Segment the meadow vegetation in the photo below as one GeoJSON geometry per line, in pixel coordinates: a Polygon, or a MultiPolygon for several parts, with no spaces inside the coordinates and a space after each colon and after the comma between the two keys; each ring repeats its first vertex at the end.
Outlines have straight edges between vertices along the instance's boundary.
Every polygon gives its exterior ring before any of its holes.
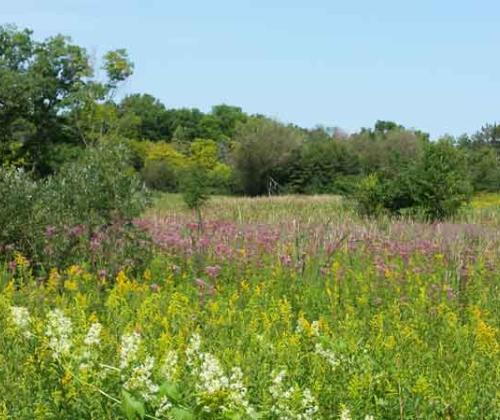
{"type": "Polygon", "coordinates": [[[497,418],[500,412],[498,386],[500,376],[498,263],[500,234],[489,213],[483,225],[481,211],[496,204],[498,197],[482,196],[456,220],[432,225],[382,217],[370,220],[360,219],[341,198],[332,196],[257,198],[211,198],[203,209],[204,225],[200,231],[195,217],[178,195],[157,196],[154,206],[134,223],[150,235],[156,250],[142,273],[125,267],[113,275],[101,268],[97,273],[85,259],[66,268],[52,267],[46,279],[36,276],[31,262],[18,253],[1,270],[0,322],[3,333],[1,339],[0,406],[6,418],[285,418],[307,419],[312,418],[497,418]]]}

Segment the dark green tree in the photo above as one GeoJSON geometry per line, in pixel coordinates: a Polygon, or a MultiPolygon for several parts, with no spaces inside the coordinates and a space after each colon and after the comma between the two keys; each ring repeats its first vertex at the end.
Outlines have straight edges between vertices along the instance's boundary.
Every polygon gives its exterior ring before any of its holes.
{"type": "Polygon", "coordinates": [[[269,183],[275,181],[279,183],[278,175],[291,161],[294,156],[294,152],[298,150],[303,143],[305,136],[301,131],[293,127],[287,126],[273,120],[253,117],[249,119],[244,123],[238,126],[234,137],[235,145],[232,157],[234,169],[244,193],[253,196],[269,193],[269,183]]]}

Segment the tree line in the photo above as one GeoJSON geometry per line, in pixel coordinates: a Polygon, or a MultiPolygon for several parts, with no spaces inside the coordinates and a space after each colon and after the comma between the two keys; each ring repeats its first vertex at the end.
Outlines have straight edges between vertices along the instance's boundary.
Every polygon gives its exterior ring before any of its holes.
{"type": "Polygon", "coordinates": [[[0,166],[22,167],[38,179],[56,173],[65,164],[82,156],[87,148],[97,144],[118,143],[126,145],[132,155],[133,166],[150,188],[175,192],[182,188],[182,181],[193,168],[203,171],[208,188],[214,193],[256,195],[275,193],[318,193],[355,194],[363,184],[367,193],[384,195],[377,202],[386,209],[398,211],[412,204],[411,191],[426,178],[430,184],[440,181],[459,186],[460,194],[477,191],[498,191],[500,187],[500,126],[487,124],[472,136],[464,135],[457,138],[449,136],[431,142],[428,134],[390,121],[377,121],[373,128],[364,128],[350,135],[337,128],[319,127],[308,129],[274,120],[265,116],[245,113],[240,107],[223,104],[214,106],[208,113],[195,108],[171,109],[149,93],[131,94],[117,100],[120,85],[133,74],[134,67],[125,49],[109,51],[102,58],[99,72],[88,53],[83,47],[76,45],[67,37],[59,35],[39,41],[34,38],[32,31],[7,25],[0,27],[0,166]]]}

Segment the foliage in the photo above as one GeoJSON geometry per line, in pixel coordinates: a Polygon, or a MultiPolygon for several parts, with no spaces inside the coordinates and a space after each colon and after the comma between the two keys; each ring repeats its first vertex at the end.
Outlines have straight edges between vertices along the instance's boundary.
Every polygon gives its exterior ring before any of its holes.
{"type": "Polygon", "coordinates": [[[137,260],[147,258],[137,250],[133,251],[133,247],[141,248],[138,241],[143,241],[142,235],[129,223],[141,213],[147,202],[145,191],[139,180],[128,165],[126,149],[119,145],[108,144],[87,149],[79,159],[68,163],[55,175],[39,181],[32,180],[29,174],[21,170],[5,169],[0,172],[0,191],[6,203],[0,211],[0,245],[9,249],[8,256],[17,251],[30,258],[35,267],[48,269],[47,264],[57,264],[63,266],[82,259],[97,264],[99,253],[111,260],[109,253],[114,247],[117,261],[113,261],[113,265],[120,265],[135,252],[137,260]],[[104,245],[109,251],[104,251],[104,245]]]}
{"type": "Polygon", "coordinates": [[[207,173],[206,169],[199,165],[195,165],[186,170],[182,179],[181,189],[183,198],[188,208],[193,210],[197,213],[199,222],[201,223],[201,209],[208,199],[209,197],[209,186],[207,173]]]}
{"type": "Polygon", "coordinates": [[[357,156],[350,152],[345,141],[324,137],[326,138],[308,140],[300,150],[300,154],[291,164],[289,179],[288,183],[290,191],[300,193],[344,193],[346,189],[353,188],[348,185],[341,187],[342,179],[346,180],[350,176],[359,174],[359,164],[357,160],[357,156]]]}
{"type": "Polygon", "coordinates": [[[253,196],[267,193],[270,179],[278,171],[280,166],[285,166],[290,162],[294,151],[299,148],[304,139],[303,135],[298,129],[281,124],[275,121],[263,118],[253,118],[238,127],[234,139],[236,144],[233,154],[234,169],[243,189],[243,193],[253,196]]]}
{"type": "Polygon", "coordinates": [[[374,175],[370,175],[361,182],[354,196],[361,214],[373,216],[385,211],[395,214],[410,214],[417,215],[432,221],[445,219],[456,215],[460,208],[470,200],[471,188],[467,175],[464,155],[446,140],[434,144],[430,143],[425,146],[421,158],[402,167],[395,174],[390,171],[384,171],[385,178],[374,175]]]}
{"type": "Polygon", "coordinates": [[[41,41],[34,41],[31,30],[19,30],[13,26],[0,26],[0,148],[2,159],[6,156],[6,160],[30,169],[43,176],[53,172],[56,168],[52,167],[50,161],[53,147],[63,144],[77,145],[93,140],[105,132],[109,123],[109,115],[114,109],[105,102],[119,83],[131,75],[133,66],[129,61],[125,50],[117,50],[105,54],[104,66],[108,74],[108,81],[104,84],[92,79],[93,74],[88,54],[82,47],[72,44],[69,38],[60,35],[41,41]]]}
{"type": "Polygon", "coordinates": [[[442,141],[426,147],[422,160],[417,164],[412,179],[416,189],[415,197],[416,205],[429,220],[441,220],[455,215],[463,204],[469,202],[472,189],[467,174],[466,162],[463,154],[447,141],[442,141]]]}

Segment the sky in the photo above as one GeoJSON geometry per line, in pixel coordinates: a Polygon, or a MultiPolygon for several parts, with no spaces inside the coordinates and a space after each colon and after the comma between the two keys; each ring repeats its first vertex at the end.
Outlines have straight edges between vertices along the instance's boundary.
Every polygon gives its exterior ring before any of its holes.
{"type": "Polygon", "coordinates": [[[40,39],[60,33],[67,35],[97,58],[110,49],[126,47],[135,66],[135,73],[122,89],[121,95],[138,92],[152,94],[169,107],[196,107],[207,112],[213,105],[223,103],[240,106],[248,113],[259,113],[306,127],[320,125],[340,127],[349,132],[372,126],[377,119],[390,120],[431,133],[433,139],[445,134],[459,135],[476,131],[485,123],[500,122],[500,2],[496,0],[343,0],[119,0],[0,0],[0,24],[11,23],[34,30],[36,38],[40,39]]]}

